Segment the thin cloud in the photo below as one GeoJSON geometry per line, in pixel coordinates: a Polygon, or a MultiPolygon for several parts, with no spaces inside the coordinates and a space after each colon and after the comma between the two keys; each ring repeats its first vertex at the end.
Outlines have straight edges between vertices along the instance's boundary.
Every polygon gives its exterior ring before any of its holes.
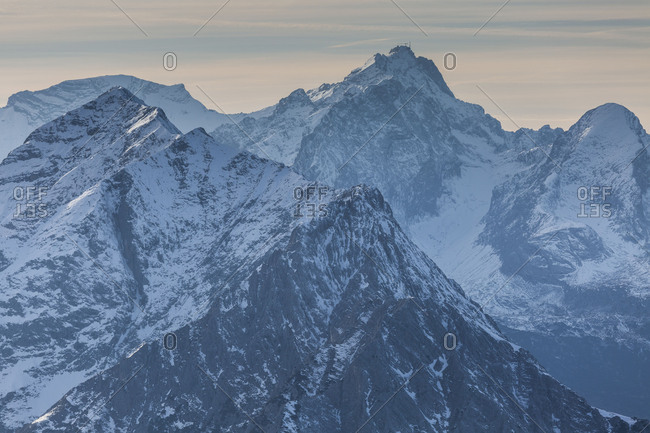
{"type": "Polygon", "coordinates": [[[341,44],[333,45],[332,45],[327,48],[343,48],[355,46],[372,44],[378,42],[388,41],[390,39],[388,38],[382,38],[378,39],[371,39],[353,42],[341,44]]]}

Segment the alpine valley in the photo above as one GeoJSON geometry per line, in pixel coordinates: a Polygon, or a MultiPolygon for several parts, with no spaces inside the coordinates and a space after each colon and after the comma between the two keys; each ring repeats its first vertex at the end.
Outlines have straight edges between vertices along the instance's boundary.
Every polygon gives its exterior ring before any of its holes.
{"type": "Polygon", "coordinates": [[[647,416],[650,324],[648,318],[648,185],[650,140],[633,113],[613,103],[591,110],[568,131],[549,128],[507,132],[480,107],[457,100],[433,63],[399,46],[386,55],[378,54],[340,83],[296,91],[273,107],[248,115],[226,116],[203,107],[180,86],[163,86],[124,76],[70,81],[39,92],[20,92],[0,113],[4,144],[11,151],[0,165],[0,432],[128,431],[235,432],[515,432],[628,433],[642,431],[649,423],[625,415],[647,416]]]}

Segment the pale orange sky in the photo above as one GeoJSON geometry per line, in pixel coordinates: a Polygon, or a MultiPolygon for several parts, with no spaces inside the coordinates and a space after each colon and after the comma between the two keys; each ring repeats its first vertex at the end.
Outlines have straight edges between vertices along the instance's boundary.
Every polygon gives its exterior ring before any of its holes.
{"type": "Polygon", "coordinates": [[[0,10],[0,105],[4,105],[8,96],[23,89],[37,90],[67,79],[122,73],[166,84],[185,83],[191,94],[211,108],[210,102],[196,88],[197,83],[228,112],[252,111],[273,104],[297,87],[310,88],[342,79],[350,70],[363,64],[374,52],[385,52],[398,43],[410,41],[416,54],[433,59],[457,97],[481,105],[510,131],[517,128],[475,86],[479,85],[521,126],[538,128],[544,124],[568,127],[589,109],[606,102],[619,102],[637,114],[646,128],[650,129],[650,5],[647,0],[619,1],[551,1],[511,0],[476,36],[476,31],[503,5],[504,1],[472,1],[458,2],[395,0],[404,12],[389,0],[342,1],[280,0],[271,3],[258,0],[232,0],[194,37],[194,33],[223,5],[224,1],[115,0],[129,18],[110,0],[85,1],[73,0],[43,1],[3,0],[0,10]],[[163,54],[171,50],[178,56],[178,68],[170,72],[162,67],[163,54]],[[459,62],[455,70],[447,71],[441,66],[446,52],[454,52],[459,62]]]}

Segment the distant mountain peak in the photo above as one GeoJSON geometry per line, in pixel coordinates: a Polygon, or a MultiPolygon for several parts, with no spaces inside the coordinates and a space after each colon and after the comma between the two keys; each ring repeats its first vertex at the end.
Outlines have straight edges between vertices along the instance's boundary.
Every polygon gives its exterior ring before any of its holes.
{"type": "Polygon", "coordinates": [[[170,121],[162,109],[148,105],[129,90],[121,86],[115,86],[102,94],[94,100],[56,120],[74,125],[80,122],[87,123],[91,131],[103,128],[106,121],[103,117],[108,116],[117,122],[123,122],[129,131],[141,127],[145,124],[157,121],[171,134],[180,135],[181,131],[170,121]]]}
{"type": "Polygon", "coordinates": [[[423,84],[428,80],[434,81],[439,89],[444,93],[453,98],[454,96],[434,62],[424,57],[417,57],[411,48],[405,45],[398,45],[390,50],[388,55],[377,53],[361,67],[354,70],[346,77],[346,80],[353,81],[362,81],[371,80],[376,81],[381,77],[393,77],[415,85],[419,83],[423,84]]]}
{"type": "Polygon", "coordinates": [[[276,110],[280,113],[284,112],[290,107],[294,105],[305,106],[305,105],[309,106],[313,104],[311,100],[303,88],[299,88],[286,97],[281,99],[277,105],[276,110]]]}
{"type": "Polygon", "coordinates": [[[628,119],[636,117],[634,113],[624,106],[616,103],[606,103],[588,111],[582,118],[590,118],[592,122],[602,120],[605,118],[617,118],[621,120],[628,119]]]}
{"type": "MultiPolygon", "coordinates": [[[[168,86],[126,75],[108,75],[102,76],[64,81],[45,89],[34,91],[21,91],[9,97],[7,106],[0,108],[0,128],[4,132],[0,137],[0,161],[11,151],[20,146],[34,130],[61,116],[94,100],[106,92],[118,87],[125,89],[138,97],[132,100],[137,103],[144,101],[145,104],[154,107],[160,107],[178,129],[185,133],[199,126],[210,129],[228,121],[228,117],[213,110],[209,110],[201,103],[193,98],[182,83],[168,86]]],[[[121,95],[114,94],[113,97],[125,97],[121,95]]],[[[132,95],[126,95],[127,100],[132,95]]]]}
{"type": "Polygon", "coordinates": [[[100,105],[109,104],[122,104],[130,102],[141,105],[146,105],[143,101],[135,96],[132,92],[125,88],[121,86],[116,86],[103,93],[96,99],[89,104],[96,104],[100,105]]]}
{"type": "Polygon", "coordinates": [[[45,178],[53,176],[49,181],[54,181],[74,168],[84,164],[92,165],[93,178],[115,169],[115,167],[103,166],[102,159],[118,162],[117,167],[162,148],[182,134],[168,118],[162,109],[148,106],[127,89],[118,85],[101,94],[98,98],[79,107],[34,130],[27,138],[24,144],[13,150],[1,164],[6,173],[12,173],[13,179],[45,178]],[[47,167],[33,166],[33,161],[48,160],[47,167]]]}
{"type": "Polygon", "coordinates": [[[415,59],[415,55],[410,46],[406,45],[397,45],[389,51],[389,55],[398,55],[409,56],[415,59]]]}
{"type": "MultiPolygon", "coordinates": [[[[133,76],[119,74],[121,75],[109,75],[105,76],[70,80],[66,80],[49,88],[37,92],[25,90],[16,93],[8,97],[7,107],[20,107],[25,104],[33,101],[37,93],[51,91],[54,89],[65,92],[75,93],[81,88],[91,83],[94,87],[98,81],[105,80],[115,83],[111,88],[126,88],[127,84],[140,83],[144,86],[145,81],[133,76]]],[[[68,99],[65,95],[60,95],[64,99],[68,99]]],[[[155,83],[150,84],[155,85],[155,83]]]]}
{"type": "Polygon", "coordinates": [[[611,137],[614,139],[620,139],[621,134],[631,132],[637,136],[641,136],[645,135],[645,131],[636,115],[631,111],[622,105],[615,103],[607,103],[586,112],[574,126],[581,134],[593,136],[595,135],[611,137]]]}
{"type": "Polygon", "coordinates": [[[206,131],[203,127],[198,127],[194,129],[183,135],[186,137],[190,138],[195,137],[207,138],[211,139],[211,137],[206,131]]]}

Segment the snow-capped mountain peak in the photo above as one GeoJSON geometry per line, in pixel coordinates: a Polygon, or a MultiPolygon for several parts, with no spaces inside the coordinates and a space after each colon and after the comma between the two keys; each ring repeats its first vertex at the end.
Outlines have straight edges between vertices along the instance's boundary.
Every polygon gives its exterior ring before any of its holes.
{"type": "Polygon", "coordinates": [[[204,282],[198,290],[192,276],[187,281],[180,270],[190,257],[209,257],[219,257],[220,270],[202,269],[211,274],[212,284],[223,284],[227,277],[220,274],[227,268],[232,273],[250,253],[265,253],[262,243],[253,251],[251,235],[271,236],[279,221],[293,222],[290,216],[294,200],[290,190],[273,193],[274,182],[301,182],[298,176],[274,163],[263,163],[251,154],[236,158],[238,151],[217,143],[199,127],[182,136],[160,108],[146,106],[128,90],[117,87],[34,131],[26,143],[13,151],[0,165],[0,239],[0,286],[2,290],[0,325],[2,341],[14,348],[11,355],[0,357],[0,405],[6,409],[0,423],[0,431],[12,430],[43,412],[66,390],[110,364],[113,356],[128,356],[156,329],[184,325],[211,295],[204,282]],[[137,257],[140,247],[135,240],[156,227],[162,236],[156,242],[160,251],[144,259],[137,257]],[[184,234],[192,225],[197,232],[230,238],[221,245],[184,234]],[[269,188],[267,205],[240,215],[237,211],[262,198],[269,188]],[[34,318],[45,326],[37,340],[24,326],[34,318]],[[178,243],[195,242],[192,254],[177,252],[178,243]],[[17,380],[12,374],[23,362],[30,366],[17,380]],[[160,274],[161,279],[148,272],[154,269],[171,271],[176,277],[160,274]],[[56,276],[62,269],[60,259],[74,267],[56,276]],[[37,256],[40,251],[54,259],[52,267],[46,264],[49,259],[37,256]],[[106,339],[95,340],[98,328],[106,332],[106,339]],[[66,332],[66,323],[79,325],[73,333],[66,332]],[[40,345],[39,340],[59,343],[40,345]],[[31,278],[32,272],[39,274],[38,281],[31,278]],[[39,209],[30,215],[30,205],[39,209]],[[189,222],[199,214],[200,221],[189,222]]]}
{"type": "Polygon", "coordinates": [[[190,95],[183,84],[167,86],[125,75],[113,75],[66,81],[40,91],[21,91],[9,97],[7,106],[0,108],[0,127],[3,131],[0,141],[0,161],[11,151],[21,145],[31,132],[48,122],[95,99],[100,95],[114,87],[122,87],[129,90],[148,105],[162,108],[178,128],[183,132],[187,132],[197,127],[203,127],[210,130],[223,123],[229,121],[226,116],[213,110],[208,110],[205,106],[190,95]]]}
{"type": "Polygon", "coordinates": [[[275,108],[274,114],[280,115],[286,112],[287,110],[306,107],[312,107],[313,103],[307,94],[304,89],[301,88],[294,91],[286,97],[280,100],[275,108]]]}
{"type": "MultiPolygon", "coordinates": [[[[337,161],[328,162],[326,182],[334,183],[335,170],[352,154],[377,132],[381,132],[376,141],[381,141],[385,133],[382,127],[390,118],[389,131],[404,120],[418,126],[413,129],[414,133],[399,134],[399,139],[413,141],[412,148],[421,150],[423,154],[416,158],[421,162],[430,159],[435,143],[429,142],[423,129],[432,130],[437,142],[447,142],[438,152],[454,152],[458,154],[469,151],[455,145],[457,138],[452,136],[448,126],[449,121],[459,126],[458,136],[473,136],[492,148],[505,147],[506,139],[498,121],[485,114],[481,107],[457,100],[445,82],[439,70],[431,60],[416,56],[408,46],[397,46],[387,54],[375,54],[363,67],[355,69],[342,82],[323,85],[305,92],[299,89],[280,101],[273,109],[265,109],[244,118],[240,126],[246,131],[244,135],[237,126],[225,124],[211,133],[219,141],[229,142],[264,157],[268,156],[287,165],[294,165],[302,151],[303,157],[312,158],[309,142],[315,135],[327,134],[325,130],[340,119],[347,119],[345,132],[339,126],[333,133],[346,135],[342,143],[333,143],[338,147],[346,147],[335,152],[322,146],[321,150],[337,161]],[[419,137],[426,137],[423,144],[419,137]]],[[[311,165],[313,161],[299,161],[311,165]]]]}
{"type": "MultiPolygon", "coordinates": [[[[25,143],[10,153],[1,164],[0,186],[19,188],[34,187],[50,189],[56,184],[67,185],[67,188],[59,188],[49,194],[46,200],[52,208],[71,199],[84,191],[78,191],[79,185],[93,185],[101,179],[120,170],[130,163],[160,150],[182,134],[170,121],[160,108],[147,106],[124,87],[114,87],[94,100],[44,125],[29,135],[25,143]]],[[[0,207],[4,221],[12,221],[15,205],[12,195],[0,197],[0,207]]]]}
{"type": "Polygon", "coordinates": [[[96,99],[44,125],[29,135],[24,145],[13,151],[2,164],[8,166],[17,161],[24,161],[26,157],[34,156],[34,151],[38,151],[38,158],[49,157],[66,159],[66,163],[71,163],[70,158],[82,158],[99,150],[100,136],[114,136],[117,141],[123,136],[141,134],[145,139],[148,134],[141,131],[145,129],[164,130],[169,137],[182,134],[170,121],[161,109],[148,106],[124,87],[114,87],[101,95],[96,99]]]}
{"type": "Polygon", "coordinates": [[[421,57],[417,57],[410,47],[404,45],[400,45],[391,49],[388,55],[378,53],[368,60],[365,65],[353,71],[347,76],[345,80],[355,83],[368,85],[371,84],[377,84],[386,79],[394,78],[404,82],[408,82],[412,85],[416,85],[420,82],[423,86],[427,80],[432,80],[443,93],[453,98],[454,95],[445,82],[440,72],[432,60],[421,57]]]}
{"type": "Polygon", "coordinates": [[[631,132],[637,136],[645,135],[645,131],[636,115],[624,106],[614,103],[607,103],[588,111],[582,117],[575,125],[585,137],[589,136],[594,137],[611,138],[618,140],[622,140],[621,134],[628,134],[631,132]]]}
{"type": "Polygon", "coordinates": [[[124,104],[132,100],[135,104],[145,105],[145,103],[126,88],[122,86],[115,86],[102,94],[94,100],[89,102],[88,106],[97,105],[106,105],[105,109],[118,104],[124,104]]]}
{"type": "Polygon", "coordinates": [[[614,103],[608,103],[595,108],[588,111],[577,121],[561,139],[554,143],[550,156],[556,161],[562,161],[565,170],[584,174],[593,171],[594,177],[591,182],[598,182],[597,176],[601,176],[600,183],[611,181],[605,171],[610,171],[610,175],[626,169],[646,145],[647,135],[637,116],[625,107],[614,103]]]}

